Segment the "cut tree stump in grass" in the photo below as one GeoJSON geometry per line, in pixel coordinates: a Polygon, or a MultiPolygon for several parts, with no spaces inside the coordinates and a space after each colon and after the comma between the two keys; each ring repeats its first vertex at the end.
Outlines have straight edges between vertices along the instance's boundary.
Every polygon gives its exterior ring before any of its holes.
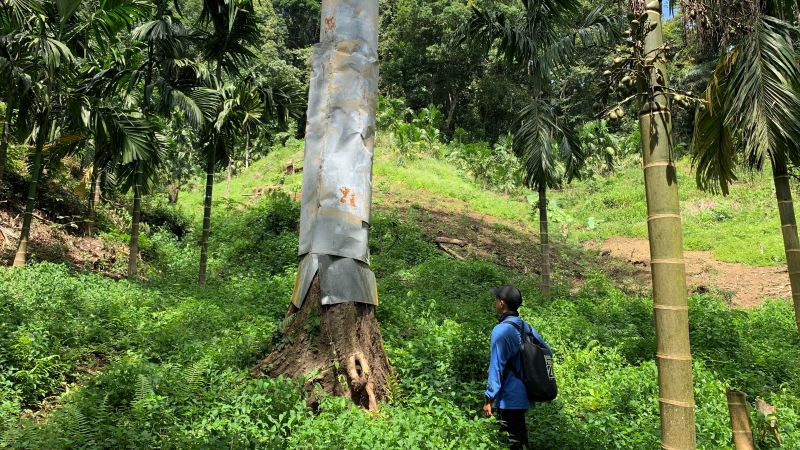
{"type": "Polygon", "coordinates": [[[734,444],[736,450],[755,450],[750,423],[750,419],[747,407],[746,396],[743,392],[738,391],[728,388],[726,392],[734,444]]]}
{"type": "Polygon", "coordinates": [[[374,306],[360,303],[346,303],[329,306],[321,306],[319,276],[315,276],[301,309],[291,306],[277,349],[261,361],[251,372],[256,376],[264,375],[275,377],[282,375],[295,378],[312,376],[306,383],[306,389],[309,393],[308,404],[313,407],[318,406],[319,396],[314,389],[317,385],[328,394],[348,397],[356,404],[371,411],[377,411],[379,402],[388,399],[390,394],[390,381],[394,374],[385,352],[378,322],[374,313],[374,306]]]}

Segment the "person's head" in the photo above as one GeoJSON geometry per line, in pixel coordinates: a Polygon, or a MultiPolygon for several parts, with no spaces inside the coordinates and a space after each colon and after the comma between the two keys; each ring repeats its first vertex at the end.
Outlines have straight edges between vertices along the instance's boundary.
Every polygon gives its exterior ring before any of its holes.
{"type": "Polygon", "coordinates": [[[522,297],[520,291],[515,287],[510,285],[506,285],[491,289],[491,291],[495,296],[495,308],[498,314],[500,314],[511,311],[517,311],[522,302],[522,297]]]}

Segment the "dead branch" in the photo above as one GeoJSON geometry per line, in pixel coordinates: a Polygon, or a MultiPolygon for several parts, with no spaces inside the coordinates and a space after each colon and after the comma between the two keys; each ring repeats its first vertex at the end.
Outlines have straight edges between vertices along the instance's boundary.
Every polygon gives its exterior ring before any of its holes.
{"type": "Polygon", "coordinates": [[[465,260],[464,256],[459,255],[452,250],[440,243],[437,243],[437,245],[440,249],[454,258],[458,260],[465,260]]]}
{"type": "Polygon", "coordinates": [[[455,239],[446,237],[436,237],[434,241],[438,244],[444,244],[444,243],[457,245],[463,248],[467,246],[468,244],[467,242],[459,239],[455,239]]]}

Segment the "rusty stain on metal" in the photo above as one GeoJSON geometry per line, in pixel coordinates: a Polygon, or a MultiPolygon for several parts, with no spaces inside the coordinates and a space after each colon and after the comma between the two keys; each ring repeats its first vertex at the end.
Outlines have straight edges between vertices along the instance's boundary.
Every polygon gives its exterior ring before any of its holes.
{"type": "Polygon", "coordinates": [[[313,277],[319,273],[323,294],[323,305],[350,301],[377,304],[377,291],[374,276],[369,269],[368,237],[371,203],[372,173],[378,81],[377,28],[378,0],[322,0],[320,43],[314,46],[308,105],[301,211],[298,282],[292,300],[297,306],[301,304],[313,277]],[[332,275],[342,279],[325,280],[332,275]]]}

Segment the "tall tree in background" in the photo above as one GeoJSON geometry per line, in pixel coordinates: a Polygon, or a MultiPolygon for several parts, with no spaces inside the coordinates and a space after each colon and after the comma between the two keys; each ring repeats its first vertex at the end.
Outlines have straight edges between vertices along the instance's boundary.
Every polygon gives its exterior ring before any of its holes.
{"type": "Polygon", "coordinates": [[[371,205],[372,160],[374,148],[378,74],[377,42],[378,38],[378,0],[330,0],[322,3],[320,43],[315,47],[309,99],[300,229],[299,268],[286,325],[283,330],[289,344],[266,357],[254,371],[296,377],[315,374],[309,385],[319,383],[326,392],[348,397],[364,408],[376,411],[379,401],[387,398],[392,370],[385,353],[382,338],[374,310],[378,300],[375,276],[369,268],[368,235],[371,205]],[[308,333],[309,327],[318,328],[318,332],[308,333]]]}
{"type": "Polygon", "coordinates": [[[569,181],[578,174],[585,157],[579,140],[571,125],[561,117],[551,103],[550,85],[557,67],[568,66],[577,48],[608,42],[614,36],[615,24],[603,14],[599,7],[592,10],[580,20],[581,2],[577,0],[561,0],[556,2],[542,1],[529,1],[525,3],[525,13],[520,17],[510,16],[498,11],[474,9],[472,17],[458,30],[462,41],[468,41],[472,45],[482,45],[486,51],[495,47],[507,61],[528,74],[533,94],[519,114],[514,135],[514,148],[525,172],[525,184],[538,192],[538,209],[540,222],[541,276],[543,297],[549,298],[551,281],[549,236],[547,214],[547,189],[558,187],[565,179],[569,181]]]}
{"type": "Polygon", "coordinates": [[[631,0],[630,5],[632,37],[635,48],[634,60],[639,70],[638,77],[644,94],[639,114],[647,208],[657,346],[657,356],[662,449],[692,449],[696,448],[692,358],[690,348],[687,294],[676,167],[673,159],[666,55],[662,27],[662,2],[657,0],[631,0]]]}
{"type": "Polygon", "coordinates": [[[740,161],[750,171],[761,171],[768,159],[772,170],[797,326],[800,333],[800,247],[791,191],[789,166],[800,166],[800,68],[793,44],[798,38],[797,1],[742,2],[740,9],[734,9],[724,16],[715,14],[704,2],[686,2],[683,6],[699,23],[722,22],[726,34],[700,28],[698,34],[704,44],[723,52],[712,79],[705,93],[705,102],[697,108],[693,146],[698,186],[727,194],[730,182],[736,180],[735,167],[740,161]]]}

